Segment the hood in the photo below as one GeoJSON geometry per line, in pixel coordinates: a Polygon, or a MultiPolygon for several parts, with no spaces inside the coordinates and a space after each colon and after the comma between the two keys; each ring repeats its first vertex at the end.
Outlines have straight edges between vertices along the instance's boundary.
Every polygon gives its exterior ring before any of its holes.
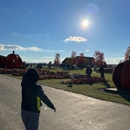
{"type": "Polygon", "coordinates": [[[36,83],[38,81],[39,77],[39,76],[36,70],[34,69],[29,69],[27,72],[27,78],[28,80],[33,82],[36,83]]]}
{"type": "Polygon", "coordinates": [[[29,83],[35,84],[35,82],[36,84],[39,78],[39,76],[36,70],[34,69],[30,69],[26,72],[28,73],[25,73],[22,79],[21,87],[22,85],[22,88],[25,84],[25,86],[29,83]]]}

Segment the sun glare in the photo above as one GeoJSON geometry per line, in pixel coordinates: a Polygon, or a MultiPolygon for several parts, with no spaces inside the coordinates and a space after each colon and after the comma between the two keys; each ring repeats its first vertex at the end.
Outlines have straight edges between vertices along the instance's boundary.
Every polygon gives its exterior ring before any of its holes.
{"type": "Polygon", "coordinates": [[[88,21],[83,21],[82,25],[83,23],[83,26],[88,26],[89,22],[88,24],[88,21]]]}
{"type": "Polygon", "coordinates": [[[82,29],[84,29],[88,27],[89,25],[89,21],[85,20],[82,22],[82,29]]]}

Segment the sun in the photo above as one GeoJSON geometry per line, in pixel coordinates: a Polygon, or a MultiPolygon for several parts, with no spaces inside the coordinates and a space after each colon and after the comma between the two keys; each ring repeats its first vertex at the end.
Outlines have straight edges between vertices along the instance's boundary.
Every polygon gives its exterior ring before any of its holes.
{"type": "Polygon", "coordinates": [[[84,20],[83,22],[82,20],[81,26],[82,24],[82,29],[84,29],[88,27],[90,23],[89,22],[88,20],[84,20]]]}
{"type": "Polygon", "coordinates": [[[83,21],[82,25],[85,27],[88,26],[89,22],[87,21],[83,21]]]}

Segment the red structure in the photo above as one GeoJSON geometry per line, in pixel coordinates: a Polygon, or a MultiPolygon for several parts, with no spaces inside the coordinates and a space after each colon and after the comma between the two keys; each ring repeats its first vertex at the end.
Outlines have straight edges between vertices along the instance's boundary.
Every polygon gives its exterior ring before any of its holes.
{"type": "Polygon", "coordinates": [[[1,56],[0,59],[0,67],[3,68],[3,67],[8,68],[22,68],[23,66],[22,60],[21,57],[17,54],[15,54],[14,50],[13,53],[8,55],[9,56],[5,57],[1,56]]]}
{"type": "Polygon", "coordinates": [[[129,90],[130,92],[130,60],[127,60],[127,61],[120,63],[116,66],[113,72],[112,78],[114,83],[116,87],[120,89],[129,90]]]}
{"type": "Polygon", "coordinates": [[[5,67],[6,63],[6,56],[4,56],[0,55],[0,68],[1,68],[5,67]]]}

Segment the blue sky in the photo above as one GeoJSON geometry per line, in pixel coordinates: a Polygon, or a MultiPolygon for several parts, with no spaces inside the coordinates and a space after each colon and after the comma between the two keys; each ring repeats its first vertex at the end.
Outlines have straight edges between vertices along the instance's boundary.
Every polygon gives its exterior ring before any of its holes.
{"type": "Polygon", "coordinates": [[[14,50],[16,54],[20,55],[23,61],[30,62],[40,62],[40,63],[52,61],[53,63],[55,56],[56,52],[60,54],[60,58],[61,62],[64,58],[71,56],[71,52],[74,51],[77,53],[77,57],[80,53],[84,53],[84,56],[88,56],[92,57],[95,51],[99,51],[104,53],[105,61],[106,59],[107,64],[118,64],[120,60],[123,60],[128,46],[130,46],[130,0],[1,0],[0,5],[0,55],[4,55],[6,56],[14,50]],[[86,24],[82,24],[86,21],[86,24]]]}

